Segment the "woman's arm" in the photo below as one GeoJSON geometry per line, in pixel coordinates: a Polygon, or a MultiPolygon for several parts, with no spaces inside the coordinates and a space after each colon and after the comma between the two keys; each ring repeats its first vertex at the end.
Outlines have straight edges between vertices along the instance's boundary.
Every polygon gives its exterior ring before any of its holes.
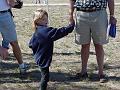
{"type": "Polygon", "coordinates": [[[74,9],[75,1],[77,0],[69,0],[70,5],[69,6],[69,19],[72,20],[73,20],[74,16],[73,18],[74,9]]]}
{"type": "Polygon", "coordinates": [[[114,8],[115,10],[114,0],[108,0],[108,6],[110,15],[110,19],[109,23],[116,24],[117,21],[114,15],[114,8]]]}

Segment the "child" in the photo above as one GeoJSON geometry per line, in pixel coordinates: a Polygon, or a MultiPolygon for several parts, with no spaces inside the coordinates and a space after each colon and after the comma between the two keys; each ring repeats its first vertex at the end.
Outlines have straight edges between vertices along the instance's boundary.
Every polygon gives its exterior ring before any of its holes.
{"type": "Polygon", "coordinates": [[[45,10],[39,9],[35,12],[33,23],[33,24],[35,31],[29,43],[29,47],[32,49],[35,60],[35,61],[40,68],[41,70],[41,81],[40,88],[41,86],[40,90],[46,90],[47,86],[47,82],[49,81],[49,67],[51,63],[52,59],[53,49],[54,41],[55,41],[67,35],[73,31],[74,27],[74,20],[70,20],[70,24],[68,26],[59,28],[57,29],[58,28],[49,27],[47,26],[48,22],[48,14],[45,10]]]}

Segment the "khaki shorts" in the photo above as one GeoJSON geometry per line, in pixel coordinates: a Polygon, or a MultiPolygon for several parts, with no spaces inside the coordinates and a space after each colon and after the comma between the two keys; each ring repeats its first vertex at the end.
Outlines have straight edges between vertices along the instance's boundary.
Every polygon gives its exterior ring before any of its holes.
{"type": "Polygon", "coordinates": [[[76,23],[75,38],[75,42],[78,44],[89,44],[91,41],[91,37],[93,41],[93,43],[103,45],[101,44],[105,44],[108,43],[107,34],[107,29],[108,23],[107,14],[106,10],[99,10],[101,11],[87,12],[77,11],[76,16],[76,23]]]}

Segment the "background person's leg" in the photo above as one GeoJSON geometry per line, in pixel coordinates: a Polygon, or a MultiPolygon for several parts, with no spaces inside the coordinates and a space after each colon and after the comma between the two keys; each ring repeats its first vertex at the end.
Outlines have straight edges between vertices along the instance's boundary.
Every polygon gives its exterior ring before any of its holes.
{"type": "Polygon", "coordinates": [[[36,0],[35,4],[37,4],[37,0],[36,0]]]}
{"type": "Polygon", "coordinates": [[[17,41],[14,41],[10,43],[12,47],[14,55],[16,58],[19,64],[22,64],[23,63],[22,58],[22,56],[20,48],[17,41]]]}
{"type": "Polygon", "coordinates": [[[81,51],[81,55],[82,65],[81,74],[83,74],[87,72],[87,64],[89,56],[89,54],[90,44],[86,44],[82,45],[81,51]]]}
{"type": "Polygon", "coordinates": [[[103,46],[98,44],[94,44],[95,46],[96,56],[99,70],[98,74],[100,75],[98,76],[103,75],[103,69],[104,57],[104,53],[103,46]]]}
{"type": "Polygon", "coordinates": [[[41,0],[39,0],[39,5],[41,2],[41,0]]]}
{"type": "Polygon", "coordinates": [[[23,64],[22,55],[18,42],[16,41],[14,41],[10,43],[12,47],[14,55],[17,60],[19,64],[20,73],[22,74],[26,73],[26,72],[29,68],[30,66],[24,63],[23,64]]]}

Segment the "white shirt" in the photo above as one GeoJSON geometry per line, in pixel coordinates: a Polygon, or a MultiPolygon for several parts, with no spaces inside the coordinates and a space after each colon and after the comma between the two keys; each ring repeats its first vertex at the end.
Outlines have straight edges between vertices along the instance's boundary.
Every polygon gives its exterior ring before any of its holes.
{"type": "Polygon", "coordinates": [[[0,0],[0,11],[8,10],[10,7],[7,2],[7,0],[0,0]]]}

